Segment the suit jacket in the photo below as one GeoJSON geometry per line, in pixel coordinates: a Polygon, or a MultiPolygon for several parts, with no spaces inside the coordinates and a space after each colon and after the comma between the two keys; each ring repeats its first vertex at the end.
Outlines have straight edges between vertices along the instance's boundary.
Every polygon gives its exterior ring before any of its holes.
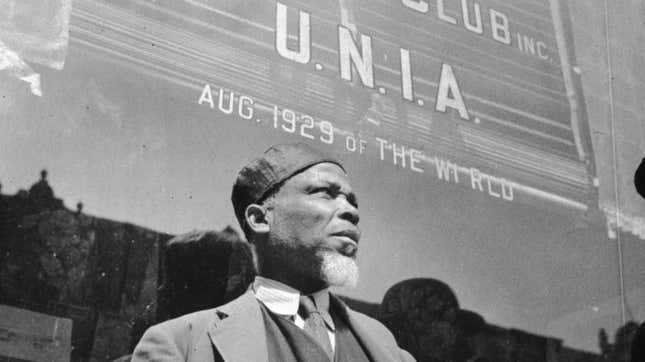
{"type": "MultiPolygon", "coordinates": [[[[158,362],[182,361],[191,362],[208,362],[212,361],[235,362],[268,362],[268,356],[265,330],[259,303],[250,289],[238,298],[223,306],[186,315],[156,325],[148,329],[136,347],[132,357],[133,362],[153,361],[158,362]]],[[[398,347],[392,334],[379,322],[374,319],[350,309],[337,297],[331,295],[330,303],[337,303],[346,318],[347,322],[363,345],[371,359],[376,362],[415,361],[411,355],[398,347]]]]}

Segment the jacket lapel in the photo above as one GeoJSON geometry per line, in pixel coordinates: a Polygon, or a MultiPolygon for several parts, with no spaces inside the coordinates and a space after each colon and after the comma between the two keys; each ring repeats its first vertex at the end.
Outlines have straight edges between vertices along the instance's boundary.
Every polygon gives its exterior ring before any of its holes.
{"type": "Polygon", "coordinates": [[[359,315],[358,313],[352,310],[341,300],[332,294],[330,294],[330,302],[336,304],[337,310],[341,311],[342,315],[345,319],[348,325],[352,330],[357,338],[365,349],[369,356],[371,361],[378,362],[391,362],[400,360],[398,348],[396,351],[386,347],[383,341],[383,337],[378,334],[361,320],[368,317],[359,315]]]}
{"type": "Polygon", "coordinates": [[[226,362],[245,362],[249,361],[268,362],[268,356],[264,324],[259,305],[251,289],[235,300],[221,307],[216,308],[216,317],[207,332],[213,344],[226,362]]]}
{"type": "MultiPolygon", "coordinates": [[[[207,331],[211,341],[226,362],[268,362],[268,352],[266,341],[265,328],[259,305],[251,289],[231,303],[215,309],[216,318],[207,331]]],[[[362,321],[365,317],[360,315],[347,307],[345,303],[331,293],[329,301],[335,305],[347,322],[348,326],[352,329],[356,337],[362,344],[373,362],[388,362],[400,360],[398,349],[394,351],[383,344],[383,337],[378,334],[366,323],[362,321]]]]}

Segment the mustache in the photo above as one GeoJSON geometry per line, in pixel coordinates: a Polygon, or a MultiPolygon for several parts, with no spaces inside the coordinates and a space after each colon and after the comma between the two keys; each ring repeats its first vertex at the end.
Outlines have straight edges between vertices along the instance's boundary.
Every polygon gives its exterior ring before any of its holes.
{"type": "Polygon", "coordinates": [[[351,258],[355,260],[358,250],[358,246],[354,243],[344,243],[336,247],[330,247],[328,246],[321,249],[324,251],[330,253],[339,254],[342,256],[351,258]]]}
{"type": "Polygon", "coordinates": [[[350,257],[355,258],[358,250],[358,248],[356,244],[352,244],[348,243],[349,244],[344,244],[340,249],[339,251],[344,255],[350,257]]]}

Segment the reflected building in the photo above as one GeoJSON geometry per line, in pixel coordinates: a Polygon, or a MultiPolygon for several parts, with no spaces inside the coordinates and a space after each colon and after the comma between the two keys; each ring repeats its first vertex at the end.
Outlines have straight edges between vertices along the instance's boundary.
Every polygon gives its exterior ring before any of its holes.
{"type": "MultiPolygon", "coordinates": [[[[241,294],[252,280],[255,273],[250,246],[230,227],[220,231],[194,231],[174,237],[134,225],[94,217],[65,207],[43,177],[30,191],[21,191],[13,195],[0,195],[3,237],[0,246],[0,304],[71,320],[73,327],[71,337],[71,361],[102,361],[116,359],[129,353],[147,327],[155,323],[186,313],[223,304],[241,294]],[[37,190],[38,202],[33,203],[32,190],[37,190]]],[[[477,312],[461,309],[453,289],[437,279],[416,278],[399,282],[388,289],[381,303],[373,303],[347,297],[343,298],[352,308],[379,319],[392,331],[401,347],[407,349],[420,361],[436,362],[505,361],[574,361],[627,361],[628,348],[636,329],[630,324],[617,331],[614,344],[603,342],[603,356],[566,347],[562,340],[489,324],[477,312]]]]}

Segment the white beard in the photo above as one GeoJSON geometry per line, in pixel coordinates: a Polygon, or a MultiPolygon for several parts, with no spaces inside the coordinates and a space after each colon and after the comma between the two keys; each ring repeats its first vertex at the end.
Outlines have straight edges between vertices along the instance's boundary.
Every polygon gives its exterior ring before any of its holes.
{"type": "Polygon", "coordinates": [[[331,286],[344,287],[355,287],[358,281],[359,276],[359,272],[357,264],[354,258],[349,257],[339,254],[334,251],[326,251],[319,254],[322,258],[321,273],[322,278],[331,286]]]}

